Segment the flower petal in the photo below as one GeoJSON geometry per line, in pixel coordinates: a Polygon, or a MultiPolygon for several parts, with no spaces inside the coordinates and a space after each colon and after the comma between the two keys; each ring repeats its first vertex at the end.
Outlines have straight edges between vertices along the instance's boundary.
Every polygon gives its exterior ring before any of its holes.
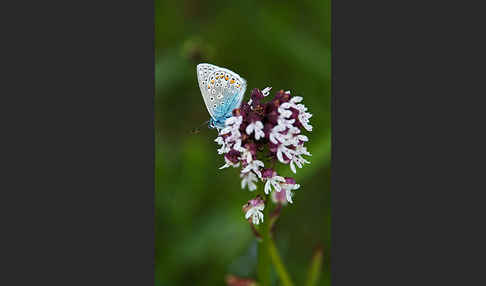
{"type": "Polygon", "coordinates": [[[271,190],[270,184],[271,184],[270,180],[266,180],[268,181],[265,183],[264,191],[266,195],[267,194],[272,191],[271,190]]]}
{"type": "Polygon", "coordinates": [[[293,161],[291,161],[290,164],[291,171],[295,174],[296,173],[296,169],[293,161]]]}
{"type": "Polygon", "coordinates": [[[249,124],[246,128],[246,131],[247,135],[251,135],[251,134],[253,131],[255,127],[253,123],[249,124]]]}

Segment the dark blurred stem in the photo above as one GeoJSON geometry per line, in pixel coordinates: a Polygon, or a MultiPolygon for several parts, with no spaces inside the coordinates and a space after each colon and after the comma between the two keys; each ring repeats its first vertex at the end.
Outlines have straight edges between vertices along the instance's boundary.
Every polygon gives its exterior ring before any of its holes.
{"type": "Polygon", "coordinates": [[[271,272],[270,247],[270,234],[271,220],[269,216],[270,210],[270,204],[267,199],[266,205],[263,211],[264,215],[264,221],[261,226],[261,230],[262,240],[259,244],[258,255],[258,267],[257,271],[259,283],[259,286],[271,286],[271,272]]]}
{"type": "Polygon", "coordinates": [[[261,241],[262,239],[262,237],[258,231],[253,224],[253,223],[250,222],[249,224],[251,228],[253,233],[258,241],[261,241]]]}
{"type": "Polygon", "coordinates": [[[272,235],[275,231],[275,229],[276,223],[280,215],[282,207],[283,206],[279,203],[275,209],[273,211],[270,216],[270,221],[271,219],[270,226],[270,231],[272,235]]]}

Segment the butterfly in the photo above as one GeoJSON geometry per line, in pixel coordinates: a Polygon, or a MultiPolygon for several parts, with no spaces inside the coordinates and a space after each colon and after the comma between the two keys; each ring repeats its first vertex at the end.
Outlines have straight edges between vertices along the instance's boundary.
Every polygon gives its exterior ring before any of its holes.
{"type": "Polygon", "coordinates": [[[207,109],[211,117],[208,124],[209,128],[217,128],[218,130],[224,128],[226,119],[232,116],[232,111],[236,108],[240,107],[242,101],[247,87],[246,80],[242,78],[237,74],[230,70],[210,64],[205,63],[197,64],[197,77],[202,96],[207,109]]]}

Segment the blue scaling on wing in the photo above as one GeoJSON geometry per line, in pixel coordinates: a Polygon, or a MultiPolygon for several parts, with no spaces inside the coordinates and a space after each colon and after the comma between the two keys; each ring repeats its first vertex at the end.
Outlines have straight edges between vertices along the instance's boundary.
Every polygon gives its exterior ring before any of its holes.
{"type": "Polygon", "coordinates": [[[220,129],[224,127],[226,119],[232,116],[232,111],[240,106],[243,96],[243,92],[236,92],[232,93],[228,90],[224,93],[223,97],[228,99],[223,105],[219,105],[213,112],[213,117],[210,123],[212,123],[215,127],[220,129]]]}

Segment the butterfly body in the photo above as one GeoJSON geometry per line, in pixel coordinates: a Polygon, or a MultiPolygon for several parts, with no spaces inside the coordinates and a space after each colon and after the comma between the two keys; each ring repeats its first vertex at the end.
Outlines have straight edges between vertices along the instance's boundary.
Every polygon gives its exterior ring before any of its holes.
{"type": "Polygon", "coordinates": [[[215,128],[222,129],[227,118],[232,117],[232,111],[240,106],[246,89],[246,81],[237,74],[225,68],[223,68],[209,64],[203,63],[197,65],[197,76],[200,89],[207,109],[211,117],[209,121],[209,128],[215,128]]]}

